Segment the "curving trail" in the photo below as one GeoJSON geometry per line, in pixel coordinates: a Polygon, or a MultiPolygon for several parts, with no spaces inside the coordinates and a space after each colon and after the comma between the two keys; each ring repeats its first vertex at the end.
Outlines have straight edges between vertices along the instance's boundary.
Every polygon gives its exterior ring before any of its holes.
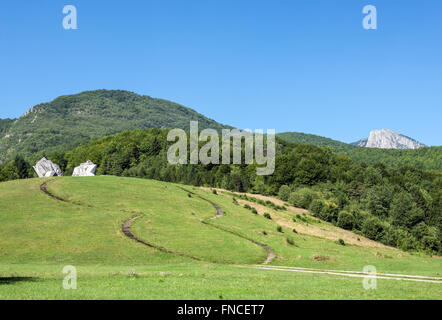
{"type": "Polygon", "coordinates": [[[201,259],[193,256],[177,252],[171,251],[162,247],[151,244],[139,239],[132,234],[130,230],[130,226],[132,222],[141,217],[142,215],[140,214],[130,219],[123,223],[122,228],[122,232],[129,238],[149,247],[153,248],[158,250],[169,254],[173,254],[193,259],[199,261],[201,261],[201,259]]]}
{"type": "MultiPolygon", "coordinates": [[[[266,245],[244,236],[218,226],[208,223],[207,220],[211,220],[220,218],[224,216],[222,209],[215,203],[197,194],[182,187],[178,187],[186,192],[193,194],[197,196],[201,199],[210,203],[217,211],[217,215],[211,218],[204,220],[200,220],[202,223],[225,232],[227,232],[247,240],[261,247],[267,251],[267,257],[263,264],[263,265],[267,264],[273,260],[276,256],[269,246],[266,245]]],[[[173,254],[193,259],[193,260],[202,261],[202,259],[193,256],[178,252],[175,252],[167,249],[147,242],[136,237],[130,230],[131,223],[133,222],[142,216],[142,214],[139,214],[124,222],[122,226],[122,230],[123,234],[129,238],[142,244],[147,246],[169,254],[173,254]]],[[[82,204],[66,200],[58,196],[53,194],[47,190],[47,185],[55,180],[51,180],[43,183],[40,188],[43,192],[55,200],[76,205],[82,205],[82,204]]],[[[89,207],[93,206],[88,205],[89,207]]]]}
{"type": "MultiPolygon", "coordinates": [[[[59,201],[65,202],[68,203],[70,202],[66,200],[55,195],[51,193],[47,190],[47,185],[54,180],[51,180],[44,183],[40,186],[40,190],[42,191],[49,196],[59,201]]],[[[73,204],[75,204],[74,202],[73,204]]]]}
{"type": "MultiPolygon", "coordinates": [[[[171,251],[165,248],[149,243],[135,237],[130,230],[131,223],[142,216],[142,214],[138,214],[138,215],[130,219],[123,223],[122,227],[122,231],[124,235],[133,240],[137,241],[137,242],[147,246],[169,254],[173,254],[193,259],[201,262],[201,259],[193,256],[178,252],[171,251]]],[[[59,201],[67,203],[81,206],[81,204],[69,201],[53,194],[47,190],[47,185],[54,180],[43,183],[40,187],[41,191],[42,191],[49,196],[59,201]]],[[[89,208],[93,206],[88,205],[89,208]]]]}
{"type": "Polygon", "coordinates": [[[267,257],[265,261],[261,264],[265,265],[271,262],[276,256],[274,252],[272,251],[270,247],[265,244],[260,243],[254,240],[241,235],[234,232],[212,224],[208,223],[208,221],[206,220],[211,220],[219,218],[224,216],[224,214],[222,210],[218,205],[211,201],[197,194],[182,187],[178,187],[181,189],[187,192],[195,195],[201,199],[210,203],[217,211],[217,215],[214,217],[205,220],[200,220],[201,223],[205,224],[218,229],[222,231],[227,232],[247,240],[261,247],[267,251],[267,257]]]}

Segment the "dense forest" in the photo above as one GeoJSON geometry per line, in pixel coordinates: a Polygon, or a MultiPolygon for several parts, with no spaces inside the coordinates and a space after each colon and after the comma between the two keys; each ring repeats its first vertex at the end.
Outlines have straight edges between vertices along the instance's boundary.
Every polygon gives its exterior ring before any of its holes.
{"type": "Polygon", "coordinates": [[[165,128],[178,128],[189,130],[189,120],[198,121],[201,129],[210,128],[218,130],[231,127],[222,125],[213,120],[207,118],[191,109],[169,101],[136,94],[131,92],[118,90],[98,90],[96,91],[88,91],[73,95],[62,96],[48,103],[43,103],[33,107],[21,117],[15,121],[7,120],[0,120],[0,162],[11,160],[18,154],[28,157],[32,155],[34,160],[41,156],[41,151],[69,150],[94,139],[132,129],[165,128]]]}
{"type": "Polygon", "coordinates": [[[373,164],[381,162],[391,167],[398,168],[405,166],[411,166],[417,168],[428,170],[437,170],[442,171],[442,147],[426,147],[418,149],[410,150],[384,149],[365,148],[359,147],[316,135],[292,132],[277,134],[282,139],[288,142],[308,144],[318,146],[327,146],[334,152],[339,155],[344,155],[349,157],[353,160],[362,163],[373,164]]]}
{"type": "MultiPolygon", "coordinates": [[[[440,172],[432,172],[408,166],[393,168],[381,163],[370,165],[353,161],[349,157],[335,154],[328,148],[302,144],[289,143],[277,137],[277,148],[276,167],[274,174],[269,176],[256,176],[256,164],[244,165],[170,165],[167,161],[167,151],[172,142],[167,142],[167,130],[151,129],[129,131],[96,140],[68,152],[55,152],[45,155],[58,164],[67,175],[72,174],[73,168],[88,159],[99,165],[97,174],[146,178],[202,186],[218,187],[241,192],[246,191],[276,196],[298,207],[306,208],[319,218],[377,241],[406,250],[421,251],[441,254],[442,226],[442,177],[440,172]]],[[[0,180],[4,180],[29,177],[33,175],[29,165],[20,156],[0,167],[0,180]]]]}
{"type": "Polygon", "coordinates": [[[307,144],[317,146],[327,146],[333,148],[333,147],[340,148],[340,150],[354,149],[356,146],[342,142],[325,137],[320,136],[316,135],[296,132],[284,132],[276,135],[280,138],[288,142],[297,143],[307,144]]]}
{"type": "Polygon", "coordinates": [[[331,148],[335,153],[345,155],[358,162],[364,162],[369,164],[373,164],[377,162],[381,162],[389,166],[397,168],[404,166],[411,166],[417,168],[428,170],[437,170],[442,171],[442,146],[436,147],[425,147],[417,149],[402,150],[396,149],[382,149],[362,148],[358,147],[349,149],[331,148]]]}
{"type": "Polygon", "coordinates": [[[13,119],[0,119],[0,137],[4,136],[14,121],[13,119]]]}

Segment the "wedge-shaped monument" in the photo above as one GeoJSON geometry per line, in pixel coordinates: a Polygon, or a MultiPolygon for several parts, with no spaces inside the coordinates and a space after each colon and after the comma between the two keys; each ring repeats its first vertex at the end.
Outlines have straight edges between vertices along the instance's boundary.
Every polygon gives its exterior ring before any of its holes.
{"type": "Polygon", "coordinates": [[[89,160],[85,163],[81,163],[80,166],[76,167],[73,172],[72,176],[77,177],[91,176],[95,176],[96,171],[97,167],[94,163],[89,160]]]}
{"type": "Polygon", "coordinates": [[[45,177],[59,176],[63,176],[63,174],[59,166],[51,161],[46,159],[44,156],[40,161],[38,161],[36,165],[32,167],[40,178],[45,177]]]}

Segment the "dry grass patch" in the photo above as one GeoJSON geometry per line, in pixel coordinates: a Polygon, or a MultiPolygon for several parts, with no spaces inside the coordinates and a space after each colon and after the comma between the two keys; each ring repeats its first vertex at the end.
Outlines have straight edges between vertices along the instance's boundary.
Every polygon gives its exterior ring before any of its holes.
{"type": "MultiPolygon", "coordinates": [[[[286,206],[287,211],[280,211],[274,210],[268,207],[254,202],[241,199],[237,199],[237,202],[242,206],[247,205],[256,209],[259,215],[263,216],[265,212],[271,213],[272,219],[276,224],[289,229],[295,229],[300,234],[308,235],[331,240],[335,242],[341,239],[348,245],[354,245],[363,247],[395,250],[399,250],[380,243],[356,234],[350,231],[342,229],[324,221],[322,221],[320,226],[313,224],[298,221],[294,222],[292,213],[299,214],[303,216],[307,215],[313,218],[309,211],[304,209],[298,208],[291,206],[286,206]]],[[[230,197],[228,194],[234,193],[240,195],[242,194],[247,196],[266,201],[272,201],[275,205],[285,206],[285,202],[277,198],[255,194],[234,192],[222,189],[201,188],[205,190],[217,190],[218,194],[226,197],[230,197]]]]}

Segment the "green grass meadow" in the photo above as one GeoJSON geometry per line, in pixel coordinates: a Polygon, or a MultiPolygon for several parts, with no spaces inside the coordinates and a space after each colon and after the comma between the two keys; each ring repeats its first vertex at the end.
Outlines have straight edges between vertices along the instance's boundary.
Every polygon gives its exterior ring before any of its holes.
{"type": "MultiPolygon", "coordinates": [[[[270,270],[258,270],[252,266],[263,263],[268,253],[250,240],[268,245],[277,256],[269,265],[360,271],[367,265],[374,265],[380,273],[396,273],[442,277],[442,258],[410,254],[395,249],[342,245],[322,238],[297,234],[285,228],[279,233],[276,223],[234,203],[231,196],[211,193],[198,188],[142,179],[101,176],[84,178],[68,177],[11,181],[0,184],[0,299],[442,299],[442,284],[378,279],[376,290],[364,290],[361,279],[321,274],[312,274],[270,270]],[[66,265],[76,266],[78,274],[77,290],[64,290],[62,284],[65,275],[61,272],[66,265]],[[122,223],[137,215],[142,215],[131,224],[131,232],[138,238],[152,245],[166,249],[169,253],[144,245],[126,237],[122,231],[122,223]],[[39,185],[49,180],[48,191],[68,201],[59,201],[42,192],[39,185]],[[218,204],[225,213],[224,217],[212,219],[216,214],[215,208],[199,196],[218,204]],[[179,187],[185,187],[191,194],[179,187]],[[319,256],[325,259],[314,259],[319,256]]],[[[279,213],[269,209],[272,215],[291,213],[279,213]]]]}

